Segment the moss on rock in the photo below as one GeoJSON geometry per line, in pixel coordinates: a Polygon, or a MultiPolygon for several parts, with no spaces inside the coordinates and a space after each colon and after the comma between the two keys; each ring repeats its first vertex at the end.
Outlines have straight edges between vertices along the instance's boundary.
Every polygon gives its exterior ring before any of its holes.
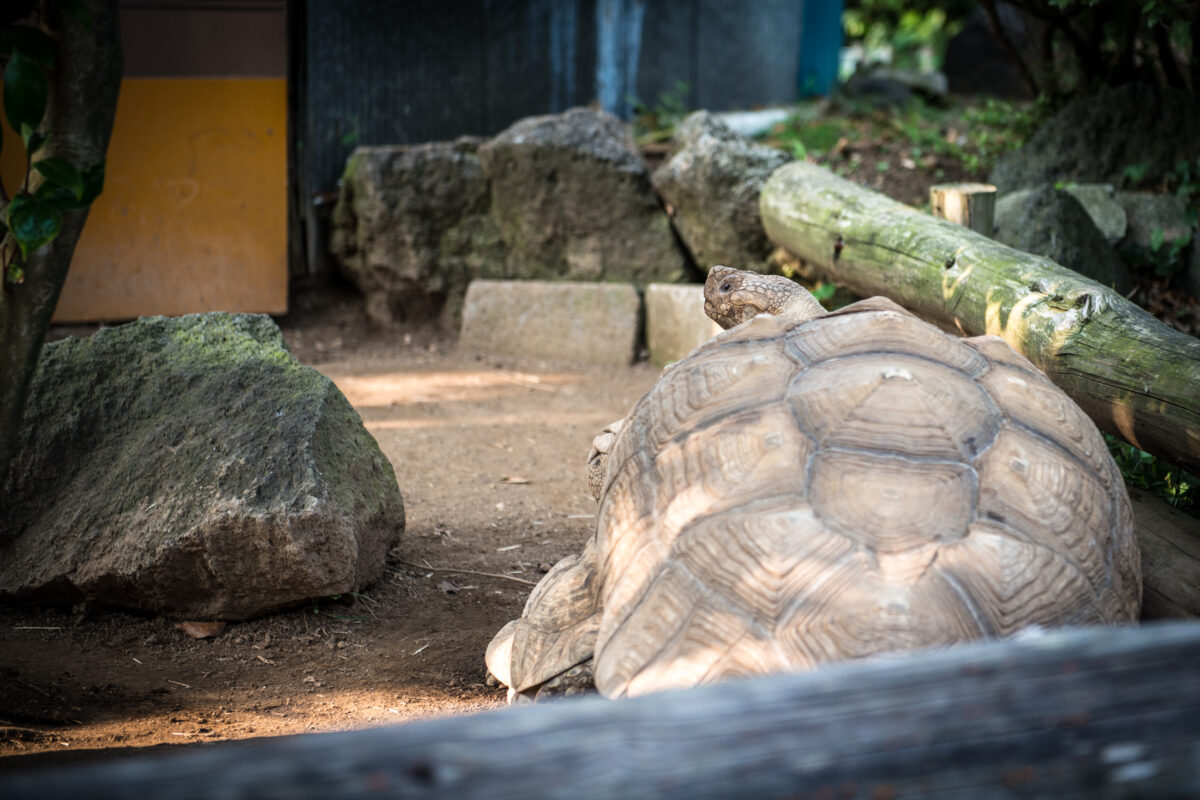
{"type": "Polygon", "coordinates": [[[244,618],[316,597],[353,590],[380,575],[387,550],[396,543],[404,524],[403,505],[391,467],[341,392],[325,377],[293,359],[272,319],[262,315],[200,314],[171,319],[155,317],[104,330],[87,339],[66,340],[45,346],[22,427],[19,454],[3,488],[10,507],[0,523],[0,592],[14,596],[76,598],[158,612],[231,619],[244,618]]]}

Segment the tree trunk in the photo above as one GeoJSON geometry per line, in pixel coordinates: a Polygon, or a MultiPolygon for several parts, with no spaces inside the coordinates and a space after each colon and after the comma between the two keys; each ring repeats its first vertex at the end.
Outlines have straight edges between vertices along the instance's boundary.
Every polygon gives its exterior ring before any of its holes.
{"type": "Polygon", "coordinates": [[[1009,248],[977,233],[917,211],[804,162],[793,162],[774,172],[759,199],[762,222],[770,238],[835,281],[864,296],[883,294],[932,322],[970,335],[997,334],[1037,365],[1096,421],[1100,429],[1119,435],[1136,446],[1200,475],[1200,340],[1165,325],[1117,293],[1047,259],[1009,248]]]}
{"type": "MultiPolygon", "coordinates": [[[[83,0],[91,15],[90,30],[63,9],[66,3],[47,3],[43,17],[45,30],[58,44],[43,129],[51,134],[38,157],[61,157],[81,170],[104,160],[113,125],[123,66],[117,19],[116,0],[83,0]]],[[[18,285],[5,285],[0,292],[0,484],[15,451],[29,385],[36,368],[43,340],[68,271],[72,256],[88,212],[84,210],[64,211],[61,233],[48,245],[31,255],[25,265],[25,281],[18,285]]],[[[36,172],[30,176],[30,188],[35,191],[42,179],[36,172]]],[[[20,148],[20,141],[9,137],[6,146],[20,148]]]]}
{"type": "Polygon", "coordinates": [[[1080,629],[827,667],[810,673],[758,678],[619,701],[590,698],[384,728],[197,748],[188,752],[0,778],[0,795],[11,800],[65,798],[346,798],[350,797],[541,798],[774,798],[779,797],[958,798],[1052,797],[1057,799],[1200,797],[1200,684],[1200,624],[1177,622],[1139,628],[1080,629]]]}

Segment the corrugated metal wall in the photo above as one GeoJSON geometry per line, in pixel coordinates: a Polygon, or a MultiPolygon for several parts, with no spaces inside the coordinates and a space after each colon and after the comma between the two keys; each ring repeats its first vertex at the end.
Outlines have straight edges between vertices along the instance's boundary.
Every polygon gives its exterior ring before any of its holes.
{"type": "Polygon", "coordinates": [[[357,145],[414,143],[469,134],[492,135],[520,118],[592,103],[627,117],[635,96],[650,105],[682,81],[688,83],[687,106],[715,109],[742,108],[795,100],[803,0],[757,0],[753,4],[695,0],[294,0],[289,4],[293,86],[295,202],[301,224],[307,227],[307,256],[293,254],[294,274],[325,270],[315,203],[333,193],[347,157],[357,145]]]}

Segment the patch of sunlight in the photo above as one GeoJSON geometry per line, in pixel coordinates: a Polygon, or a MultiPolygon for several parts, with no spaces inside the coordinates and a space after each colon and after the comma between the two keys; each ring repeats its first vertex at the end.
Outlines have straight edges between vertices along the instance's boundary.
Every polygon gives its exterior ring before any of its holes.
{"type": "Polygon", "coordinates": [[[407,372],[390,372],[369,374],[325,373],[354,406],[384,406],[434,402],[479,400],[497,394],[501,390],[515,386],[537,390],[556,391],[554,384],[565,382],[566,375],[541,375],[509,371],[483,371],[407,372]]]}
{"type": "Polygon", "coordinates": [[[596,426],[595,415],[581,414],[547,414],[544,410],[534,409],[528,413],[488,415],[472,414],[467,421],[462,418],[438,419],[400,419],[364,420],[364,425],[370,433],[398,430],[414,430],[469,427],[478,428],[536,424],[543,424],[548,428],[553,429],[557,426],[569,425],[596,426]]]}

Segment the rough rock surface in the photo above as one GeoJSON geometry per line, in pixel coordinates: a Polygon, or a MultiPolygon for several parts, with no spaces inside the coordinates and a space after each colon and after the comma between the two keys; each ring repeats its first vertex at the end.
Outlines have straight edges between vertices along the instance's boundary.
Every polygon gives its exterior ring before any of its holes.
{"type": "Polygon", "coordinates": [[[679,281],[687,277],[687,257],[674,238],[669,221],[650,185],[648,170],[623,124],[612,115],[581,108],[559,114],[522,119],[479,148],[478,155],[491,186],[491,214],[508,249],[506,278],[628,281],[638,284],[679,281]]]}
{"type": "Polygon", "coordinates": [[[441,310],[451,324],[455,323],[467,284],[472,277],[500,277],[506,252],[489,213],[490,193],[476,152],[482,140],[463,137],[456,141],[404,146],[359,147],[348,160],[332,222],[330,249],[343,271],[366,296],[366,313],[373,323],[388,327],[398,318],[426,317],[441,310]]]}
{"type": "Polygon", "coordinates": [[[1188,203],[1186,198],[1170,194],[1158,194],[1135,192],[1118,192],[1115,199],[1121,205],[1127,216],[1128,228],[1123,245],[1152,249],[1157,236],[1161,236],[1162,241],[1167,243],[1182,239],[1191,241],[1193,234],[1193,229],[1187,217],[1188,203]]]}
{"type": "Polygon", "coordinates": [[[1000,197],[996,205],[994,239],[1019,250],[1049,258],[1085,276],[1123,293],[1132,288],[1132,281],[1125,266],[1078,200],[1066,191],[1047,186],[1013,193],[1000,197]]]}
{"type": "Polygon", "coordinates": [[[87,601],[194,619],[243,619],[319,597],[352,592],[378,577],[404,526],[404,509],[392,468],[343,395],[327,378],[294,360],[269,316],[202,314],[170,319],[157,317],[46,345],[32,387],[17,457],[2,488],[5,506],[0,529],[0,594],[38,600],[87,601]]]}
{"type": "Polygon", "coordinates": [[[1072,183],[1064,187],[1084,208],[1094,223],[1109,243],[1114,245],[1126,236],[1128,225],[1128,218],[1125,210],[1117,200],[1112,186],[1108,184],[1076,184],[1072,183]]]}
{"type": "Polygon", "coordinates": [[[1179,160],[1194,160],[1200,156],[1200,107],[1184,92],[1133,84],[1127,84],[1099,94],[1078,99],[1068,104],[1044,125],[1024,146],[1001,157],[992,171],[989,182],[997,186],[1001,194],[1063,180],[1085,183],[1109,183],[1121,188],[1127,184],[1126,167],[1146,165],[1145,179],[1153,182],[1170,172],[1179,160]]]}
{"type": "Polygon", "coordinates": [[[771,173],[791,159],[788,155],[774,148],[760,145],[733,131],[707,111],[691,114],[681,125],[676,135],[677,152],[653,174],[653,185],[668,205],[675,228],[696,263],[705,269],[718,264],[759,271],[767,271],[767,260],[774,248],[762,227],[758,204],[762,188],[771,173]]]}

